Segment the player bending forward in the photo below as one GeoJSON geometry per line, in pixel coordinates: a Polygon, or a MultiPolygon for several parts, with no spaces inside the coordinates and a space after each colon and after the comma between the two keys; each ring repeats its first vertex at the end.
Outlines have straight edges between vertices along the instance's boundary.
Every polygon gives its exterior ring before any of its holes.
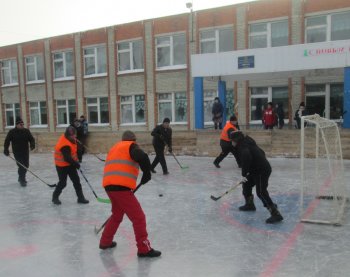
{"type": "Polygon", "coordinates": [[[270,164],[266,158],[265,153],[256,143],[252,138],[244,134],[240,131],[236,131],[230,134],[233,146],[237,148],[238,155],[242,169],[242,177],[243,195],[246,202],[243,206],[239,207],[239,210],[244,211],[255,211],[256,209],[253,198],[252,189],[255,185],[257,195],[261,200],[264,206],[270,211],[271,215],[265,222],[270,224],[282,221],[283,217],[278,210],[276,205],[272,201],[267,190],[268,185],[268,181],[272,171],[270,164]]]}

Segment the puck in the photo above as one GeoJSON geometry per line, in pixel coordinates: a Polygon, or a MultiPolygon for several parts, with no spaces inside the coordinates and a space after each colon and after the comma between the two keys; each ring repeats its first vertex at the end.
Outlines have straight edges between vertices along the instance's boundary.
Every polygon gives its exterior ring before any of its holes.
{"type": "Polygon", "coordinates": [[[159,194],[159,197],[162,197],[163,195],[164,194],[159,194]]]}

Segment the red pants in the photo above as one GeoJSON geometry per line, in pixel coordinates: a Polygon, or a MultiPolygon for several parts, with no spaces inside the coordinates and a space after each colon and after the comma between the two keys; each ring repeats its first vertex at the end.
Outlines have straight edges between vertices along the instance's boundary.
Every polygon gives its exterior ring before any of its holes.
{"type": "Polygon", "coordinates": [[[132,223],[134,231],[138,253],[148,253],[151,249],[150,243],[148,240],[148,234],[146,228],[146,220],[145,215],[137,199],[132,191],[106,191],[111,201],[112,207],[112,214],[105,227],[100,240],[100,245],[107,246],[111,244],[114,236],[122,220],[125,213],[132,223]]]}

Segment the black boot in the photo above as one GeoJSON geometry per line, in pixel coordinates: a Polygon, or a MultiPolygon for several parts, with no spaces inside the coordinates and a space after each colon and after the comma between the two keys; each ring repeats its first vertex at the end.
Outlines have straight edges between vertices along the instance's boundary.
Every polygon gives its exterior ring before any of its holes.
{"type": "Polygon", "coordinates": [[[104,246],[100,244],[99,247],[100,249],[105,250],[111,248],[113,248],[117,246],[117,244],[114,240],[110,245],[106,246],[104,246]]]}
{"type": "Polygon", "coordinates": [[[277,210],[276,205],[273,206],[268,208],[269,212],[270,210],[271,215],[267,220],[266,218],[266,223],[271,224],[273,224],[279,222],[283,220],[283,218],[279,211],[277,210]]]}
{"type": "Polygon", "coordinates": [[[56,205],[61,205],[61,200],[60,202],[59,197],[60,193],[55,190],[53,193],[52,200],[52,202],[56,205]]]}
{"type": "Polygon", "coordinates": [[[158,257],[161,255],[161,252],[153,249],[152,248],[149,252],[145,253],[138,253],[137,256],[141,258],[147,257],[151,258],[158,257]]]}
{"type": "Polygon", "coordinates": [[[220,165],[219,164],[216,160],[212,163],[214,164],[216,168],[220,168],[220,165]]]}
{"type": "Polygon", "coordinates": [[[256,211],[256,208],[254,202],[254,197],[252,194],[251,196],[245,197],[245,201],[246,201],[245,205],[239,207],[239,210],[242,211],[256,211]]]}
{"type": "Polygon", "coordinates": [[[82,191],[78,193],[77,192],[78,200],[77,198],[77,203],[84,204],[88,204],[89,202],[90,201],[86,199],[83,194],[82,191]]]}

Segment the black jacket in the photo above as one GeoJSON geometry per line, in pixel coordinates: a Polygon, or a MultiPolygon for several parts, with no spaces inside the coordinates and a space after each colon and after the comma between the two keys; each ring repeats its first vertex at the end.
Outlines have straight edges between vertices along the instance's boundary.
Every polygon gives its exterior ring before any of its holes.
{"type": "Polygon", "coordinates": [[[153,136],[153,140],[152,142],[154,146],[160,148],[165,147],[165,144],[167,144],[171,149],[172,145],[172,130],[169,126],[169,128],[164,128],[162,124],[157,126],[153,129],[153,130],[151,134],[153,136]]]}
{"type": "Polygon", "coordinates": [[[35,140],[31,133],[29,129],[24,128],[22,129],[18,128],[14,128],[9,131],[5,139],[4,146],[4,150],[8,151],[11,142],[12,146],[12,150],[15,155],[28,155],[29,151],[29,143],[31,149],[35,149],[35,140]]]}
{"type": "Polygon", "coordinates": [[[271,168],[270,164],[266,158],[265,153],[256,143],[251,137],[245,136],[243,140],[239,141],[236,147],[242,169],[242,176],[247,177],[248,175],[252,176],[253,175],[265,174],[269,175],[271,172],[271,168]]]}

